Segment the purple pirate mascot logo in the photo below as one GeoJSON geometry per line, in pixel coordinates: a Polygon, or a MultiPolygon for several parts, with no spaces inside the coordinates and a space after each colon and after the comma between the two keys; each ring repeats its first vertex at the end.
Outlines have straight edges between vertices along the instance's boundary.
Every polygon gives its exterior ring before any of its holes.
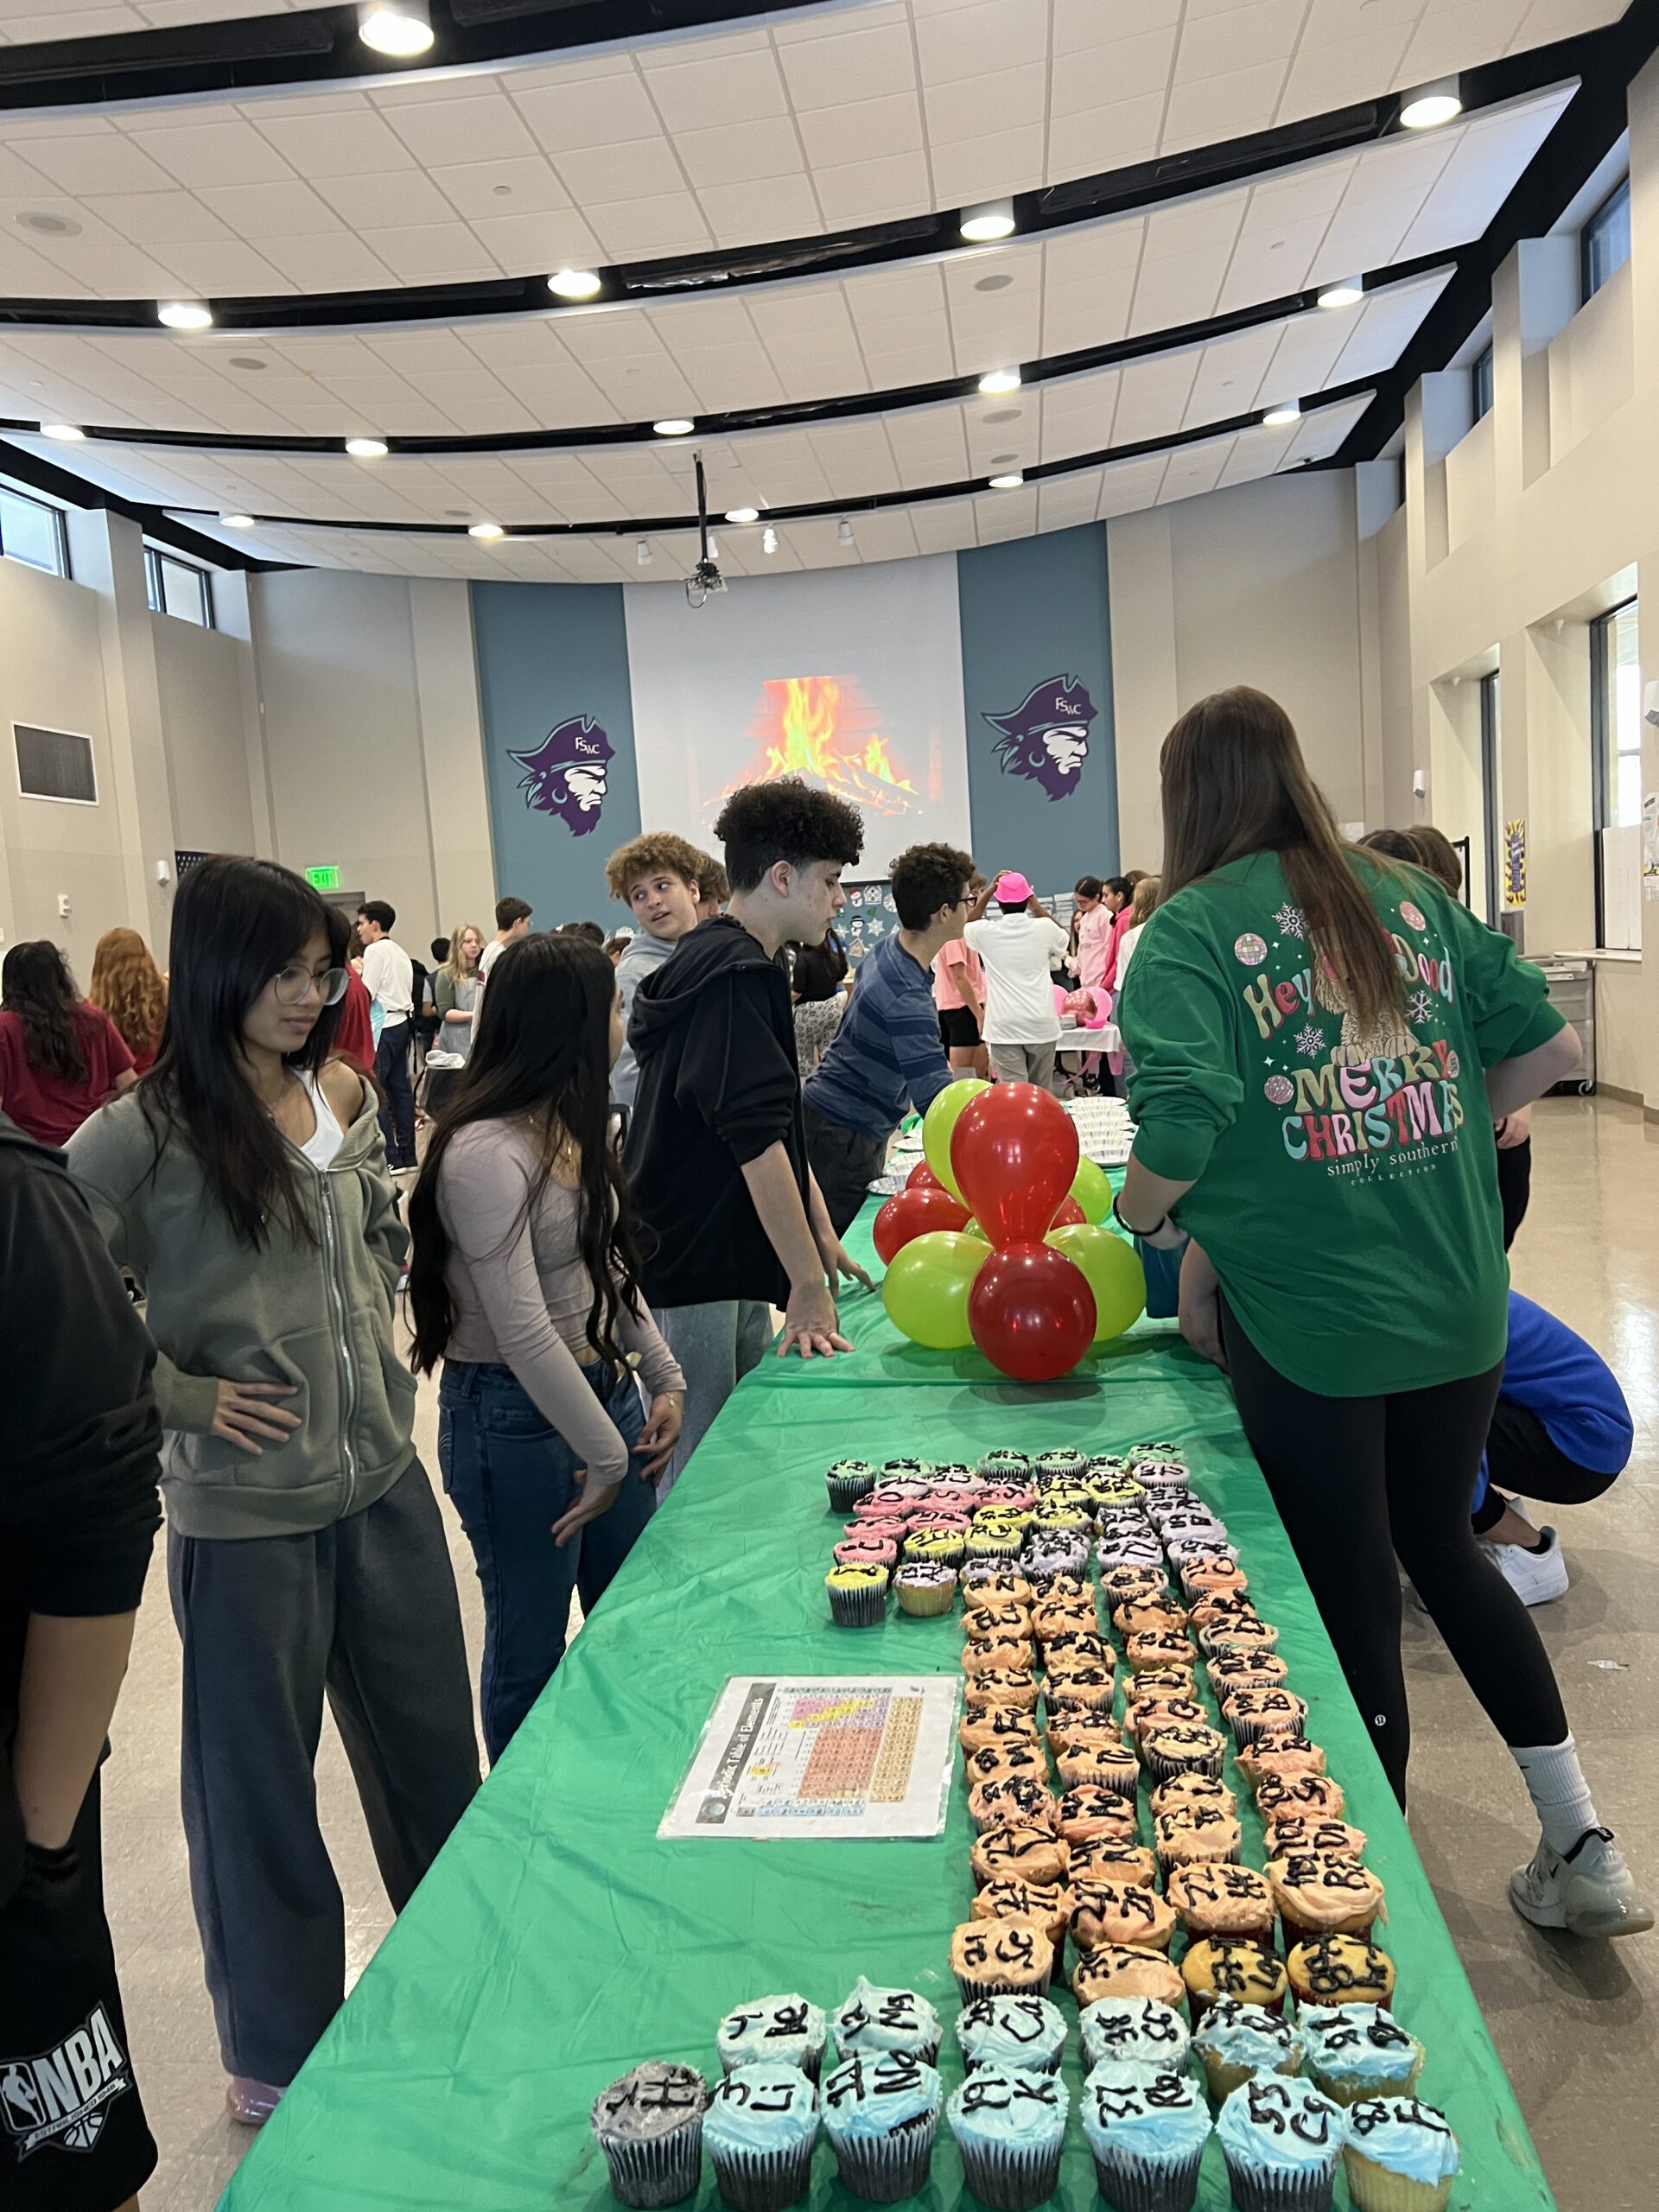
{"type": "Polygon", "coordinates": [[[1047,677],[1034,686],[1019,709],[1005,715],[985,714],[982,718],[1000,733],[995,755],[1004,772],[1039,783],[1052,802],[1068,797],[1077,789],[1090,748],[1090,729],[1096,712],[1087,690],[1073,676],[1047,677]]]}
{"type": "Polygon", "coordinates": [[[606,733],[591,716],[571,716],[551,731],[540,747],[531,752],[510,751],[510,757],[526,770],[518,787],[525,793],[526,807],[557,817],[575,836],[589,834],[598,826],[607,792],[608,764],[615,756],[606,733]]]}

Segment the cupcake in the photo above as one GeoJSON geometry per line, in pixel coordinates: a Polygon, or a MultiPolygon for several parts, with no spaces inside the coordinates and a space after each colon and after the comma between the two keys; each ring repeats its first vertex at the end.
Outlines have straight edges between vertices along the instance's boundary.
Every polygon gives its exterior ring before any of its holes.
{"type": "Polygon", "coordinates": [[[966,2183],[989,2212],[1034,2212],[1056,2189],[1069,2105],[1069,2094],[1061,2076],[1017,2068],[985,2066],[970,2074],[948,2101],[946,2116],[957,2145],[966,2183]]]}
{"type": "Polygon", "coordinates": [[[1031,1464],[1027,1454],[1015,1448],[994,1448],[981,1455],[977,1463],[978,1472],[995,1482],[1003,1482],[1025,1474],[1031,1464]]]}
{"type": "Polygon", "coordinates": [[[1086,1626],[1077,1621],[1041,1636],[1046,1665],[1051,1668],[1076,1666],[1115,1666],[1115,1657],[1110,1644],[1091,1619],[1086,1626]]]}
{"type": "Polygon", "coordinates": [[[1058,1447],[1038,1454],[1031,1463],[1036,1474],[1060,1478],[1071,1478],[1083,1475],[1090,1465],[1087,1455],[1072,1447],[1058,1447]]]}
{"type": "Polygon", "coordinates": [[[695,2195],[700,2182],[703,2116],[709,2097],[702,2075],[690,2067],[665,2062],[648,2062],[636,2067],[602,2092],[591,2108],[590,2127],[606,2158],[612,2192],[620,2204],[632,2208],[663,2208],[695,2195]]]}
{"type": "Polygon", "coordinates": [[[1388,2005],[1394,1992],[1395,1971],[1392,1961],[1376,1946],[1355,1936],[1337,1935],[1293,1947],[1286,1961],[1286,1972],[1299,2005],[1327,2005],[1354,2001],[1388,2005]]]}
{"type": "Polygon", "coordinates": [[[1298,1738],[1305,1734],[1306,1707],[1304,1700],[1281,1686],[1235,1690],[1223,1700],[1223,1713],[1240,1748],[1254,1745],[1263,1734],[1273,1732],[1298,1738]]]}
{"type": "Polygon", "coordinates": [[[1065,1655],[1050,1659],[1044,1700],[1051,1710],[1056,1707],[1088,1708],[1109,1717],[1113,1700],[1116,1676],[1109,1657],[1097,1662],[1088,1662],[1065,1655]]]}
{"type": "Polygon", "coordinates": [[[1132,1802],[1135,1793],[1137,1770],[1134,1753],[1121,1743],[1090,1743],[1057,1755],[1057,1767],[1067,1789],[1090,1786],[1111,1790],[1132,1802]]]}
{"type": "Polygon", "coordinates": [[[892,1585],[900,1611],[915,1618],[932,1618],[949,1612],[953,1606],[957,1580],[956,1568],[942,1563],[913,1561],[900,1567],[893,1576],[892,1585]]]}
{"type": "Polygon", "coordinates": [[[1105,1946],[1081,1957],[1072,1970],[1071,1988],[1080,2008],[1107,1999],[1144,1998],[1178,2011],[1187,2000],[1182,1975],[1160,1952],[1141,1946],[1105,1946]]]}
{"type": "Polygon", "coordinates": [[[1275,1653],[1212,1655],[1205,1663],[1211,1683],[1218,1699],[1224,1699],[1236,1688],[1274,1686],[1286,1681],[1288,1672],[1287,1662],[1275,1653]]]}
{"type": "Polygon", "coordinates": [[[1069,1848],[1055,1835],[1039,1828],[1022,1825],[999,1827],[978,1838],[970,1850],[970,1866],[976,1882],[982,1886],[999,1879],[1015,1878],[1046,1885],[1065,1883],[1069,1871],[1069,1848]]]}
{"type": "Polygon", "coordinates": [[[1020,1742],[1041,1748],[1033,1713],[1016,1703],[982,1694],[979,1700],[969,1699],[963,1720],[957,1726],[957,1741],[966,1752],[991,1744],[1020,1742]]]}
{"type": "Polygon", "coordinates": [[[1370,2002],[1324,2006],[1306,2004],[1299,2008],[1299,2024],[1304,2039],[1306,2070],[1323,2093],[1346,2107],[1365,2099],[1408,2095],[1420,2076],[1425,2056],[1423,2045],[1402,2029],[1384,2007],[1370,2002]]]}
{"type": "Polygon", "coordinates": [[[913,1527],[904,1541],[901,1554],[906,1562],[931,1562],[955,1567],[961,1563],[965,1554],[966,1537],[963,1532],[943,1528],[936,1523],[913,1527]]]}
{"type": "Polygon", "coordinates": [[[1063,1977],[1065,1963],[1064,1948],[1069,1923],[1071,1891],[1057,1884],[1040,1885],[1014,1878],[1004,1878],[988,1884],[976,1892],[970,1910],[971,1918],[990,1920],[1014,1919],[1040,1922],[1052,1949],[1052,1977],[1063,1977]]]}
{"type": "Polygon", "coordinates": [[[1181,1586],[1191,1595],[1218,1593],[1224,1592],[1244,1592],[1249,1589],[1248,1578],[1235,1559],[1228,1557],[1224,1551],[1196,1554],[1183,1562],[1180,1570],[1181,1586]]]}
{"type": "Polygon", "coordinates": [[[1196,2083],[1184,2072],[1153,2070],[1109,2060],[1093,2068],[1085,2082],[1081,2101],[1081,2123],[1093,2158],[1100,2195],[1116,2212],[1188,2212],[1195,2202],[1205,2149],[1211,2131],[1210,2117],[1196,2083]]]}
{"type": "Polygon", "coordinates": [[[1022,1776],[1046,1783],[1048,1770],[1046,1758],[1040,1746],[1025,1740],[1007,1744],[985,1745],[965,1755],[964,1768],[969,1789],[982,1783],[1022,1776]]]}
{"type": "Polygon", "coordinates": [[[853,1458],[834,1462],[826,1471],[825,1478],[830,1507],[839,1513],[851,1510],[860,1498],[868,1496],[875,1487],[879,1479],[877,1469],[870,1463],[853,1458]]]}
{"type": "Polygon", "coordinates": [[[1154,1846],[1166,1876],[1181,1867],[1198,1865],[1237,1863],[1242,1853],[1242,1828],[1236,1815],[1217,1805],[1193,1803],[1174,1805],[1171,1810],[1154,1815],[1154,1846]]]}
{"type": "Polygon", "coordinates": [[[1101,1586],[1109,1605],[1115,1605],[1139,1597],[1156,1594],[1168,1588],[1167,1583],[1161,1567],[1129,1566],[1111,1568],[1103,1576],[1101,1586]]]}
{"type": "Polygon", "coordinates": [[[738,2007],[721,2020],[716,2039],[723,2072],[728,2075],[740,2068],[758,2063],[796,2068],[815,2083],[819,2076],[826,2044],[826,2022],[823,2010],[796,1993],[765,1997],[738,2007]]]}
{"type": "Polygon", "coordinates": [[[1172,1630],[1178,1632],[1185,1631],[1190,1617],[1187,1609],[1175,1602],[1167,1592],[1120,1599],[1113,1605],[1113,1624],[1124,1637],[1172,1630]]]}
{"type": "Polygon", "coordinates": [[[964,2005],[980,1997],[1003,1994],[1045,1996],[1052,1980],[1054,1951],[1043,1922],[1007,1919],[982,1920],[962,1923],[952,1934],[950,1948],[951,1969],[964,2005]]]}
{"type": "Polygon", "coordinates": [[[1134,1840],[1132,1834],[1121,1840],[1111,1838],[1092,1839],[1080,1843],[1071,1842],[1071,1879],[1078,1885],[1085,1885],[1098,1882],[1133,1882],[1149,1889],[1156,1889],[1156,1865],[1153,1851],[1134,1840]]]}
{"type": "Polygon", "coordinates": [[[1126,1676],[1124,1684],[1126,1713],[1145,1697],[1177,1696],[1191,1700],[1196,1696],[1196,1667],[1179,1665],[1140,1670],[1126,1676]]]}
{"type": "Polygon", "coordinates": [[[1326,1776],[1302,1774],[1291,1776],[1265,1775],[1255,1786],[1255,1807],[1264,1822],[1289,1814],[1306,1813],[1330,1818],[1340,1818],[1344,1809],[1344,1795],[1339,1783],[1326,1776]]]}
{"type": "Polygon", "coordinates": [[[703,2133],[722,2201],[734,2212],[777,2212],[800,2201],[807,2193],[819,2116],[817,2088],[799,2069],[773,2063],[742,2065],[715,2088],[704,2118],[703,2133]]]}
{"type": "Polygon", "coordinates": [[[1074,1947],[1082,1955],[1106,1947],[1141,1947],[1166,1953],[1176,1925],[1176,1915],[1166,1901],[1150,1888],[1137,1883],[1094,1880],[1084,1889],[1074,1885],[1070,1932],[1074,1947]]]}
{"type": "MultiPolygon", "coordinates": [[[[1066,1789],[1059,1800],[1056,1821],[1057,1832],[1074,1848],[1099,1842],[1128,1844],[1136,1834],[1136,1819],[1133,1800],[1119,1792],[1094,1784],[1086,1784],[1066,1789]]],[[[1143,1855],[1150,1865],[1151,1853],[1143,1855]]]]}
{"type": "Polygon", "coordinates": [[[1256,1621],[1259,1618],[1253,1601],[1247,1593],[1233,1591],[1200,1592],[1191,1605],[1190,1618],[1193,1630],[1201,1631],[1230,1622],[1256,1621]]]}
{"type": "Polygon", "coordinates": [[[1287,1969],[1275,1956],[1252,1942],[1236,1939],[1205,1938],[1189,1942],[1182,1961],[1181,1974],[1196,2021],[1215,2002],[1226,1996],[1275,2012],[1282,2012],[1287,1991],[1287,1969]]]}
{"type": "Polygon", "coordinates": [[[1006,1508],[1027,1514],[1035,1509],[1036,1499],[1035,1491],[1018,1479],[1001,1481],[980,1478],[976,1492],[976,1507],[1006,1508]]]}
{"type": "Polygon", "coordinates": [[[1246,1618],[1217,1624],[1198,1631],[1198,1641],[1206,1654],[1215,1656],[1273,1653],[1276,1649],[1278,1629],[1258,1619],[1246,1618]]]}
{"type": "Polygon", "coordinates": [[[968,1489],[977,1489],[977,1479],[973,1470],[967,1462],[935,1463],[934,1473],[937,1481],[968,1489]]]}
{"type": "Polygon", "coordinates": [[[1368,1939],[1383,1902],[1383,1886],[1357,1859],[1346,1855],[1301,1851],[1272,1861],[1266,1869],[1284,1926],[1287,1948],[1338,1933],[1368,1939]]]}
{"type": "Polygon", "coordinates": [[[1223,1997],[1210,2005],[1192,2038],[1192,2048],[1201,2061],[1211,2100],[1218,2105],[1247,2081],[1261,2075],[1296,2075],[1303,2063],[1302,2039],[1298,2030],[1262,2006],[1223,1997]]]}
{"type": "Polygon", "coordinates": [[[1130,1477],[1103,1471],[1091,1471],[1087,1485],[1091,1497],[1098,1510],[1103,1512],[1141,1508],[1146,1497],[1145,1489],[1130,1477]]]}
{"type": "Polygon", "coordinates": [[[1350,2193],[1357,2212],[1446,2212],[1452,2180],[1459,2164],[1459,2145],[1442,2113],[1408,2096],[1370,2097],[1354,2105],[1347,2113],[1347,2137],[1343,2154],[1350,2193]]]}
{"type": "Polygon", "coordinates": [[[1012,1636],[1029,1643],[1036,1631],[1031,1606],[1013,1599],[988,1602],[982,1599],[966,1611],[963,1621],[963,1640],[988,1640],[999,1636],[1012,1636]]]}
{"type": "Polygon", "coordinates": [[[843,1564],[834,1567],[825,1579],[832,1618],[838,1625],[856,1628],[880,1624],[885,1616],[886,1593],[889,1579],[887,1567],[872,1564],[843,1564]]]}
{"type": "Polygon", "coordinates": [[[1131,1671],[1136,1674],[1166,1667],[1187,1668],[1193,1661],[1192,1647],[1184,1632],[1165,1630],[1126,1637],[1123,1653],[1131,1671]]]}
{"type": "Polygon", "coordinates": [[[1201,1722],[1160,1726],[1148,1732],[1141,1742],[1141,1755],[1151,1777],[1160,1784],[1184,1772],[1220,1777],[1225,1745],[1220,1732],[1201,1722]]]}
{"type": "Polygon", "coordinates": [[[1007,1671],[1029,1673],[1034,1663],[1034,1648],[1029,1635],[1016,1630],[995,1629],[982,1631],[978,1624],[983,1617],[976,1612],[967,1620],[962,1657],[963,1672],[971,1676],[1007,1671]]]}
{"type": "Polygon", "coordinates": [[[1087,1546],[1060,1535],[1027,1541],[1021,1554],[1026,1573],[1035,1587],[1060,1578],[1079,1577],[1087,1565],[1087,1546]]]}
{"type": "Polygon", "coordinates": [[[1185,1866],[1170,1874],[1166,1891],[1169,1902],[1190,1937],[1247,1941],[1273,1948],[1275,1923],[1274,1892],[1265,1875],[1237,1864],[1211,1863],[1185,1866]]]}
{"type": "Polygon", "coordinates": [[[880,1471],[882,1483],[903,1482],[912,1486],[919,1492],[929,1487],[936,1471],[933,1462],[924,1459],[911,1458],[898,1458],[884,1462],[880,1471]]]}
{"type": "Polygon", "coordinates": [[[1332,2203],[1334,2177],[1347,2130],[1342,2109],[1305,2082],[1272,2075],[1252,2078],[1231,2093],[1222,2107],[1217,2123],[1236,2212],[1325,2212],[1332,2203]]]}
{"type": "Polygon", "coordinates": [[[1150,1791],[1150,1804],[1154,1815],[1189,1808],[1215,1808],[1230,1814],[1236,1811],[1236,1795],[1224,1780],[1203,1775],[1180,1774],[1150,1791]]]}
{"type": "Polygon", "coordinates": [[[1098,1999],[1083,2007],[1079,2018],[1085,2074],[1103,2063],[1147,2068],[1154,2071],[1180,2074],[1185,2070],[1189,2045],[1188,2029],[1178,2012],[1167,2005],[1143,1997],[1121,1997],[1098,1999]]]}
{"type": "MultiPolygon", "coordinates": [[[[1039,1692],[1037,1682],[1028,1662],[991,1664],[985,1647],[965,1647],[963,1663],[969,1689],[988,1693],[1001,1702],[1015,1704],[1033,1714],[1039,1692]],[[981,1662],[976,1668],[969,1666],[969,1657],[978,1654],[981,1662]]],[[[1011,1662],[1014,1656],[1010,1647],[999,1647],[1001,1659],[1011,1662]]]]}
{"type": "Polygon", "coordinates": [[[860,1566],[876,1567],[890,1573],[898,1562],[899,1545],[888,1536],[852,1536],[837,1543],[832,1549],[832,1558],[836,1566],[860,1566]]]}
{"type": "Polygon", "coordinates": [[[986,1529],[976,1525],[969,1529],[966,1540],[966,1556],[969,1560],[996,1560],[1012,1562],[1019,1558],[1022,1539],[1019,1529],[1008,1528],[986,1529]]]}
{"type": "Polygon", "coordinates": [[[961,1573],[965,1609],[974,1611],[1014,1602],[1029,1608],[1033,1596],[1023,1576],[992,1562],[969,1562],[961,1573]]]}
{"type": "Polygon", "coordinates": [[[1263,1856],[1268,1862],[1298,1853],[1310,1851],[1337,1856],[1362,1857],[1367,1840],[1363,1832],[1340,1820],[1306,1813],[1292,1813],[1270,1821],[1265,1825],[1263,1856]]]}
{"type": "Polygon", "coordinates": [[[932,2004],[914,1990],[874,1986],[862,1975],[830,2020],[836,2048],[844,2057],[893,2052],[906,2053],[931,2065],[936,2062],[943,2034],[939,2017],[932,2004]]]}
{"type": "Polygon", "coordinates": [[[822,2093],[823,2130],[836,2156],[841,2180],[851,2194],[867,2202],[888,2205],[908,2200],[926,2187],[943,2100],[942,2082],[935,2068],[908,2051],[889,2050],[875,2056],[856,2055],[835,2069],[823,2082],[822,2093]]]}
{"type": "Polygon", "coordinates": [[[966,2069],[970,2073],[981,2067],[1014,2067],[1043,2074],[1058,2071],[1067,2029],[1058,2009],[1047,1997],[985,1997],[965,2007],[958,2015],[954,2028],[966,2069]]]}
{"type": "Polygon", "coordinates": [[[1028,1774],[977,1783],[969,1789],[969,1813],[976,1834],[983,1834],[1000,1826],[1023,1824],[1050,1830],[1057,1828],[1056,1801],[1044,1781],[1028,1774]]]}
{"type": "Polygon", "coordinates": [[[1125,1708],[1124,1728],[1139,1742],[1143,1742],[1149,1734],[1160,1728],[1210,1725],[1207,1708],[1196,1699],[1162,1690],[1155,1694],[1139,1696],[1125,1708]]]}
{"type": "Polygon", "coordinates": [[[1287,1779],[1306,1777],[1323,1777],[1326,1762],[1323,1748],[1299,1736],[1274,1731],[1264,1732],[1238,1751],[1236,1763],[1240,1771],[1255,1789],[1268,1774],[1287,1779]]]}

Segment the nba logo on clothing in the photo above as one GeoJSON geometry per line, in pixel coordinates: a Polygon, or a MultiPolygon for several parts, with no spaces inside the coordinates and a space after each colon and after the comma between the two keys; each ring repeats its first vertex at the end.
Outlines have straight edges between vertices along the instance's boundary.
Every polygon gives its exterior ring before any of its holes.
{"type": "Polygon", "coordinates": [[[50,2051],[33,2057],[0,2062],[0,2105],[8,2133],[16,2140],[19,2161],[46,2143],[76,2151],[91,2150],[101,2133],[108,2104],[133,2086],[130,2063],[115,2037],[104,2006],[99,2004],[83,2024],[50,2051]]]}

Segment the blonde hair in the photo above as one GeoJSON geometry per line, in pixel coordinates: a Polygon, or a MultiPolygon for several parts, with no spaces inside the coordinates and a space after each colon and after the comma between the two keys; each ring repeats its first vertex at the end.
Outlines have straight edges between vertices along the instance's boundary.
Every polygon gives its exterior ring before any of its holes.
{"type": "Polygon", "coordinates": [[[480,957],[485,942],[484,934],[476,925],[462,924],[455,926],[451,934],[448,954],[440,971],[449,977],[452,982],[458,983],[477,975],[477,962],[468,969],[462,951],[462,939],[468,931],[472,931],[479,944],[480,957]]]}
{"type": "Polygon", "coordinates": [[[140,932],[126,926],[106,931],[98,942],[86,997],[106,1014],[134,1055],[154,1052],[159,1044],[166,1016],[167,986],[140,932]]]}
{"type": "Polygon", "coordinates": [[[1160,902],[1160,878],[1144,875],[1135,888],[1131,908],[1131,925],[1138,928],[1146,923],[1160,902]]]}

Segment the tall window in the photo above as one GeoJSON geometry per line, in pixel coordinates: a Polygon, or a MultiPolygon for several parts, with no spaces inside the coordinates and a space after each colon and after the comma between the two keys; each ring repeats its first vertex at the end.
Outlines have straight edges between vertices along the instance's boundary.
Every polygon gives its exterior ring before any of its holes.
{"type": "Polygon", "coordinates": [[[205,627],[213,627],[211,581],[208,571],[148,545],[144,548],[148,604],[153,612],[166,613],[205,627]]]}
{"type": "Polygon", "coordinates": [[[1581,301],[1587,302],[1631,256],[1630,181],[1626,176],[1586,221],[1580,233],[1581,301]]]}
{"type": "Polygon", "coordinates": [[[1471,374],[1473,419],[1477,422],[1491,410],[1493,404],[1494,363],[1492,346],[1489,344],[1471,366],[1471,374]]]}
{"type": "Polygon", "coordinates": [[[1640,835],[1642,798],[1642,682],[1637,601],[1633,599],[1592,623],[1592,733],[1599,944],[1610,949],[1635,949],[1640,943],[1640,835]]]}
{"type": "MultiPolygon", "coordinates": [[[[1503,842],[1501,804],[1500,742],[1501,739],[1499,674],[1496,670],[1480,679],[1479,694],[1483,820],[1484,845],[1484,908],[1487,923],[1498,928],[1503,911],[1501,892],[1503,842]]],[[[1465,895],[1471,906],[1474,903],[1472,886],[1465,883],[1465,895]]]]}
{"type": "Polygon", "coordinates": [[[63,515],[58,507],[0,486],[0,553],[58,576],[68,577],[70,571],[63,515]]]}

